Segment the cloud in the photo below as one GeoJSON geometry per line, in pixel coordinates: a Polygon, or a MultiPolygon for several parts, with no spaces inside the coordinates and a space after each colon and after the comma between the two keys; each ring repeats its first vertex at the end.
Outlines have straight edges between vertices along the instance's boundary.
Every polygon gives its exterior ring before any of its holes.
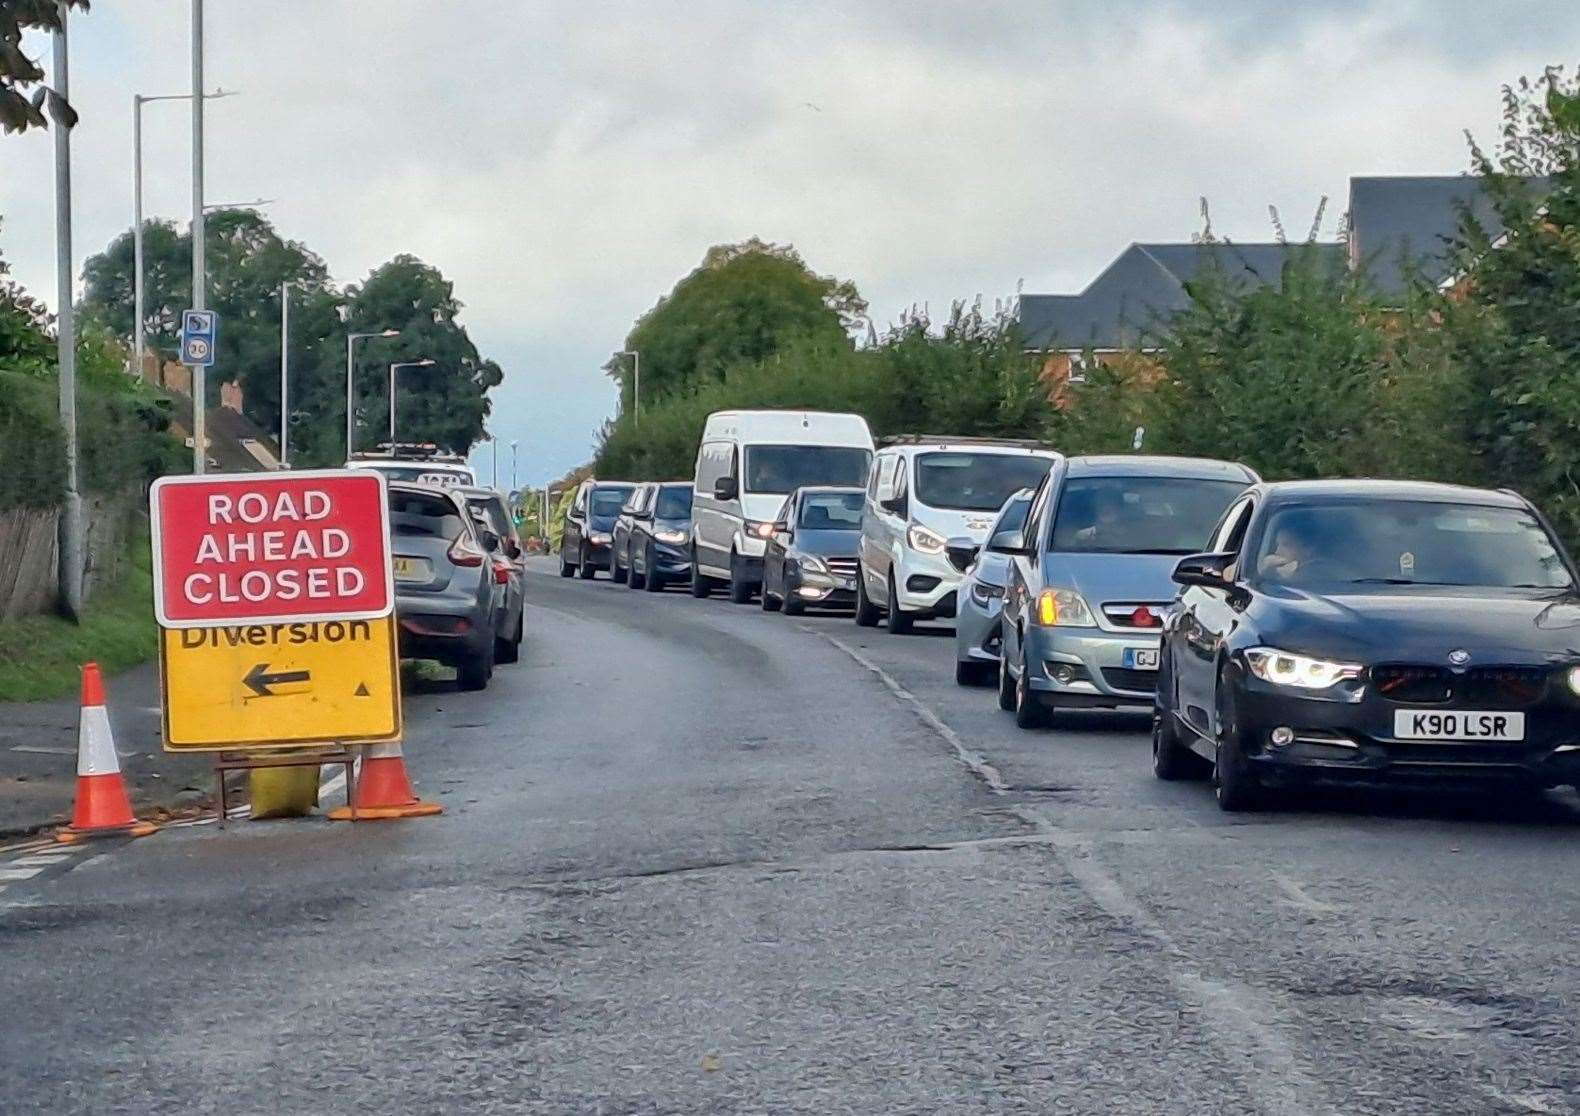
{"type": "MultiPolygon", "coordinates": [[[[548,3],[287,0],[265,5],[209,0],[209,81],[244,94],[209,106],[209,196],[216,201],[273,196],[272,219],[325,257],[341,281],[355,281],[396,252],[414,251],[454,278],[475,341],[507,369],[494,427],[522,444],[523,475],[538,482],[582,460],[615,395],[599,367],[635,320],[715,243],[753,236],[795,244],[816,270],[856,279],[881,322],[911,304],[1032,289],[1077,290],[1132,239],[1185,239],[1198,228],[1197,198],[1210,197],[1217,229],[1243,239],[1267,237],[1269,203],[1301,230],[1325,193],[1331,233],[1350,173],[1449,173],[1467,165],[1461,130],[1494,131],[1499,84],[1552,62],[1549,43],[1576,40],[1580,11],[1508,5],[1342,0],[1324,2],[1067,0],[1057,3],[654,2],[548,3]]],[[[185,1],[141,0],[134,7],[103,5],[74,20],[74,98],[85,119],[75,138],[79,261],[130,223],[130,94],[180,92],[189,82],[185,1]]],[[[0,246],[30,288],[54,291],[50,139],[0,138],[0,246]]],[[[150,211],[183,219],[189,209],[188,115],[179,101],[147,109],[150,211]]]]}

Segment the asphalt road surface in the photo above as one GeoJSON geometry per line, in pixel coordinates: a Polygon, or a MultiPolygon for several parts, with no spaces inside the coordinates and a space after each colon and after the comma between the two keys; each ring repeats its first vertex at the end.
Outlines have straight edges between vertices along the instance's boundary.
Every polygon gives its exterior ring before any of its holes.
{"type": "Polygon", "coordinates": [[[788,618],[726,603],[556,578],[539,565],[530,578],[527,647],[482,696],[437,689],[411,697],[408,758],[422,793],[446,805],[442,818],[347,826],[316,820],[172,828],[143,841],[0,855],[0,1109],[7,1113],[239,1111],[674,1113],[1086,1112],[1459,1113],[1580,1112],[1580,863],[1575,850],[1580,802],[1567,790],[1533,802],[1349,794],[1249,818],[1220,815],[1203,784],[1161,784],[1150,776],[1145,719],[1093,713],[1024,734],[985,692],[955,687],[946,628],[898,639],[833,617],[788,618]]]}

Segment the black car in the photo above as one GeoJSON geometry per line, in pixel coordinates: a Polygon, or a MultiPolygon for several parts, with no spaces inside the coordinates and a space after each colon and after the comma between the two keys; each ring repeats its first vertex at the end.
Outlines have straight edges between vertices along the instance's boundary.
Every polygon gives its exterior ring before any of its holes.
{"type": "Polygon", "coordinates": [[[1254,485],[1229,507],[1213,533],[1210,551],[1180,561],[1173,577],[1183,588],[1165,626],[1154,723],[1154,769],[1163,780],[1212,773],[1219,805],[1228,811],[1256,808],[1267,786],[1294,786],[1315,781],[1425,781],[1493,779],[1529,788],[1580,781],[1580,594],[1575,567],[1543,517],[1519,495],[1437,484],[1382,481],[1311,481],[1254,485]]]}
{"type": "Polygon", "coordinates": [[[623,506],[611,529],[610,558],[611,579],[617,583],[626,583],[630,568],[630,545],[635,523],[638,517],[646,511],[658,485],[648,482],[636,486],[623,506]]]}
{"type": "Polygon", "coordinates": [[[690,580],[691,564],[689,552],[693,490],[692,481],[657,483],[641,512],[633,517],[628,545],[630,568],[627,584],[631,588],[660,593],[667,583],[690,580]]]}
{"type": "Polygon", "coordinates": [[[788,615],[800,614],[809,605],[828,605],[855,608],[855,583],[865,489],[859,487],[809,486],[792,491],[781,509],[765,547],[761,601],[764,612],[782,610],[788,615]]]}
{"type": "Polygon", "coordinates": [[[635,486],[628,483],[610,483],[587,480],[581,484],[566,516],[561,538],[560,575],[568,578],[578,571],[584,579],[594,578],[597,569],[610,569],[611,542],[614,524],[635,486]]]}

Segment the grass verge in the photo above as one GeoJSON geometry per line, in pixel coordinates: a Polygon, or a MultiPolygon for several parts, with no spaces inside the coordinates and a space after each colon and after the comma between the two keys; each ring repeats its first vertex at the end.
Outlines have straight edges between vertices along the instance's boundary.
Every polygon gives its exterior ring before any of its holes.
{"type": "Polygon", "coordinates": [[[36,701],[60,697],[77,690],[82,664],[95,660],[108,675],[153,658],[157,651],[157,630],[153,616],[151,558],[147,536],[131,538],[128,561],[120,582],[90,598],[81,624],[74,624],[50,614],[0,622],[0,702],[36,701]]]}

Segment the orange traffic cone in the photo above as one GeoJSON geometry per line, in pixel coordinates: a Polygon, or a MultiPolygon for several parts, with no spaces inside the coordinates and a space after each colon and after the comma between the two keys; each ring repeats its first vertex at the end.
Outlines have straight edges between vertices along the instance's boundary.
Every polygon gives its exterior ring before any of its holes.
{"type": "Polygon", "coordinates": [[[419,800],[415,794],[407,774],[400,742],[396,741],[370,745],[364,753],[352,798],[353,806],[343,806],[332,810],[327,817],[333,820],[385,819],[436,815],[442,813],[441,804],[419,800]]]}
{"type": "Polygon", "coordinates": [[[133,814],[120,769],[107,712],[101,674],[97,663],[88,663],[83,668],[76,797],[72,823],[57,833],[57,841],[73,843],[96,837],[122,836],[139,837],[156,832],[157,826],[138,820],[133,814]]]}

